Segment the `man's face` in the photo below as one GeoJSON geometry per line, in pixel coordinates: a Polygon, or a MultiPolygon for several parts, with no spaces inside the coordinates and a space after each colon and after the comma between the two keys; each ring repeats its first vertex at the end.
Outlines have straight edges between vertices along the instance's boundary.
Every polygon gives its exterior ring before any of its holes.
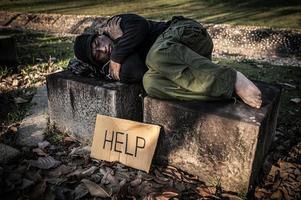
{"type": "Polygon", "coordinates": [[[92,50],[92,58],[98,63],[105,63],[108,61],[109,61],[113,46],[113,41],[108,37],[104,35],[99,35],[101,36],[98,36],[93,40],[91,44],[92,50]]]}

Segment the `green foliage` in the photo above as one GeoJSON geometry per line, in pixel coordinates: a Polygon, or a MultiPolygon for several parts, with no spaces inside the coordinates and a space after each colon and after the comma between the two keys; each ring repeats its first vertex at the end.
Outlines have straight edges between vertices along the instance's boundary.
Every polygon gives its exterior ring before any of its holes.
{"type": "Polygon", "coordinates": [[[50,143],[55,144],[62,142],[67,135],[66,133],[63,133],[59,131],[54,127],[48,124],[48,128],[46,132],[45,133],[45,140],[49,141],[50,143]]]}
{"type": "Polygon", "coordinates": [[[139,0],[72,0],[65,1],[41,0],[24,0],[14,1],[4,0],[0,2],[0,10],[24,12],[39,12],[69,14],[79,14],[96,15],[109,16],[122,13],[136,13],[152,19],[170,20],[173,15],[182,15],[189,17],[208,23],[225,23],[247,25],[257,25],[275,27],[287,27],[300,29],[301,11],[301,5],[299,0],[268,0],[264,1],[258,0],[198,0],[155,0],[151,1],[139,0]]]}

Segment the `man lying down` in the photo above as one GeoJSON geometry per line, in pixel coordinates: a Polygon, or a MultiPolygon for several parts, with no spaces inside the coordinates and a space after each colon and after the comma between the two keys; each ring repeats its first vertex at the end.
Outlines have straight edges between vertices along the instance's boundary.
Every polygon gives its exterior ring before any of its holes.
{"type": "Polygon", "coordinates": [[[87,70],[78,70],[85,68],[90,68],[97,74],[101,74],[104,79],[110,79],[126,83],[131,83],[143,81],[144,88],[148,95],[163,99],[196,100],[214,100],[231,98],[236,94],[247,104],[252,107],[260,108],[262,102],[260,90],[248,79],[241,73],[229,67],[221,66],[216,64],[211,61],[211,57],[213,48],[213,43],[211,38],[204,27],[196,21],[182,17],[173,17],[169,22],[157,22],[149,20],[135,14],[123,14],[114,16],[108,20],[104,28],[104,34],[83,34],[76,37],[74,47],[74,52],[78,62],[69,64],[69,69],[78,74],[82,73],[87,70]]]}

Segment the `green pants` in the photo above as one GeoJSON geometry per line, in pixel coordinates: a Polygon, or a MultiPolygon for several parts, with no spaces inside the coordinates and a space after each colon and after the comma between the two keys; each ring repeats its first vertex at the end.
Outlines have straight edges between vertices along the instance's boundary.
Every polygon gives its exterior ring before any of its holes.
{"type": "Polygon", "coordinates": [[[214,100],[228,98],[232,96],[236,79],[236,73],[233,69],[212,63],[211,57],[213,46],[212,40],[205,29],[198,22],[188,19],[173,19],[169,28],[164,31],[157,39],[151,48],[146,59],[146,63],[149,69],[143,77],[143,84],[146,91],[150,96],[166,99],[195,100],[214,100]]]}

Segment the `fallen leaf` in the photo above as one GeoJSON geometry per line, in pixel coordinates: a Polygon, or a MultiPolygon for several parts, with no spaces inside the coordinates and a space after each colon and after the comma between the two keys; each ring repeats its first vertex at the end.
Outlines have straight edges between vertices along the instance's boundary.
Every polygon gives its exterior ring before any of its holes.
{"type": "Polygon", "coordinates": [[[222,194],[222,199],[225,200],[241,200],[243,199],[235,195],[231,194],[222,194]]]}
{"type": "Polygon", "coordinates": [[[115,185],[117,185],[119,183],[115,175],[114,176],[114,171],[112,169],[108,168],[105,169],[101,168],[99,169],[101,170],[99,170],[102,175],[103,173],[103,177],[101,181],[102,184],[110,184],[108,183],[115,185]]]}
{"type": "Polygon", "coordinates": [[[95,166],[91,166],[90,168],[82,172],[83,175],[85,176],[89,176],[93,174],[93,173],[99,168],[95,166]]]}
{"type": "Polygon", "coordinates": [[[164,191],[163,193],[155,197],[156,200],[169,200],[173,198],[178,196],[178,193],[173,191],[164,191]]]}
{"type": "Polygon", "coordinates": [[[255,194],[254,194],[256,198],[257,199],[261,199],[267,196],[268,194],[269,196],[271,192],[270,192],[263,188],[258,188],[257,190],[256,188],[255,194]]]}
{"type": "Polygon", "coordinates": [[[14,102],[17,104],[23,104],[29,102],[29,100],[19,97],[15,97],[17,98],[14,98],[14,102]]]}
{"type": "Polygon", "coordinates": [[[56,177],[70,173],[72,170],[73,172],[73,168],[69,166],[64,165],[60,165],[60,166],[55,169],[54,169],[47,174],[50,176],[54,176],[56,177]]]}
{"type": "Polygon", "coordinates": [[[83,169],[76,169],[76,170],[68,174],[67,177],[73,177],[73,176],[77,177],[81,177],[82,175],[83,169]]]}
{"type": "Polygon", "coordinates": [[[64,138],[64,141],[67,142],[76,142],[76,139],[72,137],[68,136],[64,138]]]}
{"type": "Polygon", "coordinates": [[[43,151],[43,150],[39,148],[36,148],[31,151],[33,152],[40,156],[47,156],[48,154],[43,151]]]}
{"type": "Polygon", "coordinates": [[[46,141],[40,142],[38,143],[38,147],[42,149],[44,149],[50,145],[50,142],[49,142],[45,140],[46,141]]]}
{"type": "Polygon", "coordinates": [[[46,189],[47,185],[45,180],[43,180],[35,186],[30,194],[30,199],[43,199],[40,197],[42,197],[46,189]]]}
{"type": "Polygon", "coordinates": [[[83,184],[82,183],[78,185],[73,192],[74,196],[75,199],[78,200],[76,199],[80,199],[90,192],[88,191],[87,187],[83,184]]]}
{"type": "Polygon", "coordinates": [[[280,189],[278,190],[282,191],[282,193],[284,197],[285,200],[289,200],[294,198],[290,197],[290,196],[287,189],[283,186],[282,186],[278,188],[280,189]]]}
{"type": "Polygon", "coordinates": [[[84,183],[88,190],[91,195],[94,196],[99,197],[106,198],[111,196],[108,192],[99,185],[87,179],[82,179],[83,184],[84,183]]]}
{"type": "Polygon", "coordinates": [[[101,180],[101,176],[97,174],[92,174],[90,178],[90,180],[96,183],[99,183],[101,180]]]}
{"type": "Polygon", "coordinates": [[[15,126],[11,126],[10,125],[9,130],[15,133],[17,132],[17,127],[15,126]]]}
{"type": "Polygon", "coordinates": [[[48,157],[39,157],[38,160],[30,160],[30,165],[41,169],[48,169],[53,168],[58,166],[61,162],[56,160],[52,157],[50,156],[46,156],[48,157]]]}
{"type": "Polygon", "coordinates": [[[26,178],[35,182],[37,182],[41,180],[42,178],[42,176],[40,174],[40,170],[30,170],[26,172],[25,177],[26,178]]]}
{"type": "Polygon", "coordinates": [[[211,194],[208,188],[203,186],[199,187],[198,187],[194,190],[202,197],[206,197],[211,195],[211,194]]]}
{"type": "Polygon", "coordinates": [[[12,86],[15,87],[19,85],[19,82],[16,78],[14,81],[13,79],[12,86]]]}
{"type": "Polygon", "coordinates": [[[283,196],[280,190],[276,190],[271,196],[271,199],[281,200],[283,196]]]}
{"type": "Polygon", "coordinates": [[[136,187],[141,184],[142,181],[141,178],[138,178],[130,182],[130,184],[132,187],[136,187]]]}
{"type": "Polygon", "coordinates": [[[60,185],[65,182],[66,182],[66,180],[68,179],[64,178],[50,177],[52,178],[47,178],[45,179],[47,183],[49,183],[53,185],[60,185]]]}
{"type": "Polygon", "coordinates": [[[301,102],[301,98],[294,98],[289,100],[292,102],[298,104],[301,102]]]}
{"type": "Polygon", "coordinates": [[[35,183],[33,181],[25,178],[23,178],[22,184],[20,188],[22,190],[27,188],[33,185],[35,183]]]}
{"type": "Polygon", "coordinates": [[[91,147],[89,146],[85,146],[83,147],[77,147],[72,149],[69,155],[72,156],[85,156],[89,154],[90,154],[91,150],[91,147]]]}
{"type": "Polygon", "coordinates": [[[291,87],[289,88],[294,88],[295,90],[296,86],[288,83],[284,83],[280,82],[278,83],[284,86],[291,87]]]}

